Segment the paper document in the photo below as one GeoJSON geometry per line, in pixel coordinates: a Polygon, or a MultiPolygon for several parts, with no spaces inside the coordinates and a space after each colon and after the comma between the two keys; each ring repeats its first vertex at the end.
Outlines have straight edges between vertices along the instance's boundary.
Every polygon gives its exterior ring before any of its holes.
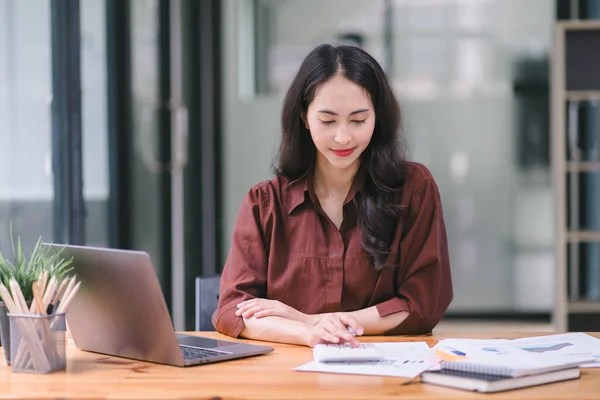
{"type": "Polygon", "coordinates": [[[596,361],[580,365],[580,367],[600,367],[600,340],[584,333],[567,333],[561,334],[532,337],[510,340],[500,339],[490,340],[468,339],[444,339],[438,342],[434,348],[439,354],[444,353],[448,355],[447,359],[454,359],[489,356],[495,354],[509,354],[520,355],[543,354],[563,357],[567,360],[574,357],[584,355],[593,357],[596,361]]]}
{"type": "Polygon", "coordinates": [[[297,371],[310,372],[320,372],[365,375],[388,376],[408,378],[414,378],[429,369],[438,369],[438,360],[435,356],[435,352],[425,342],[395,343],[370,343],[381,350],[387,356],[383,360],[372,362],[337,362],[321,363],[314,361],[310,362],[293,369],[297,371]]]}

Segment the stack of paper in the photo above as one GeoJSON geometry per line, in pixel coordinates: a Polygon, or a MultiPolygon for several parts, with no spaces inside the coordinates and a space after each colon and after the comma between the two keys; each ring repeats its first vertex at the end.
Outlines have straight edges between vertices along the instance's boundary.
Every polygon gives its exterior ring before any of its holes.
{"type": "Polygon", "coordinates": [[[371,344],[381,349],[382,353],[386,355],[385,359],[379,361],[369,362],[335,362],[321,363],[313,361],[295,368],[296,371],[313,372],[323,372],[347,374],[386,376],[413,378],[418,376],[424,371],[436,366],[439,361],[435,355],[435,351],[424,342],[419,342],[399,343],[392,342],[388,343],[373,343],[371,344]]]}
{"type": "Polygon", "coordinates": [[[435,372],[425,372],[421,377],[422,382],[481,392],[495,392],[579,378],[580,374],[579,367],[600,367],[600,340],[583,333],[569,333],[508,340],[502,339],[489,340],[467,339],[443,339],[434,347],[436,354],[445,360],[441,363],[442,370],[435,372]]]}

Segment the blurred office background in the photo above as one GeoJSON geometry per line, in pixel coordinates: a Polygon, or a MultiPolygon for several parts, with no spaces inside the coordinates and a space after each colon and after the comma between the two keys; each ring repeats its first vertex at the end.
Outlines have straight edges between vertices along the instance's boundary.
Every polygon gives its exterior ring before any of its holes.
{"type": "Polygon", "coordinates": [[[193,329],[194,277],[218,275],[228,251],[233,225],[243,194],[254,184],[270,177],[270,165],[278,145],[280,105],[284,92],[300,62],[310,49],[323,42],[350,43],[362,46],[380,61],[392,81],[402,105],[411,158],[428,165],[440,186],[447,225],[456,296],[447,318],[477,318],[549,322],[553,296],[553,211],[549,137],[549,63],[554,23],[559,19],[600,17],[598,0],[61,0],[0,0],[0,249],[9,250],[9,222],[28,247],[40,236],[51,241],[146,250],[151,254],[177,329],[193,329]]]}

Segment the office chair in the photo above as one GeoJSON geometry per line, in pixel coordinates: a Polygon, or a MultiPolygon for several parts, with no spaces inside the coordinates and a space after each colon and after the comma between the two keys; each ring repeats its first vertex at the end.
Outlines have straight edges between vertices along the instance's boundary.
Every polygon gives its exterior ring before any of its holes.
{"type": "Polygon", "coordinates": [[[216,331],[211,320],[212,314],[216,311],[218,304],[220,285],[220,275],[217,276],[205,277],[200,276],[196,278],[196,284],[195,297],[196,301],[195,314],[195,331],[216,331]]]}

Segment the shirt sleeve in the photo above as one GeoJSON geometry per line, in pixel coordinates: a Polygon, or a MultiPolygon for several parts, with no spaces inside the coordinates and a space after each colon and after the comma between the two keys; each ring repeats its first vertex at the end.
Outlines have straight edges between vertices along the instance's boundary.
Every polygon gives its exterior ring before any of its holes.
{"type": "Polygon", "coordinates": [[[415,334],[431,332],[444,315],[453,298],[453,294],[447,237],[439,192],[435,181],[430,177],[422,186],[412,193],[404,227],[404,234],[400,241],[400,265],[398,273],[398,290],[396,296],[375,306],[381,318],[400,311],[408,311],[409,315],[400,325],[384,333],[387,334],[415,334]]]}
{"type": "Polygon", "coordinates": [[[219,332],[232,337],[238,337],[244,326],[242,317],[234,315],[239,303],[252,298],[265,297],[266,293],[267,261],[267,253],[261,221],[269,201],[268,196],[262,195],[260,189],[254,188],[248,192],[243,200],[235,223],[231,247],[221,276],[219,300],[217,309],[211,318],[215,329],[219,332]]]}

